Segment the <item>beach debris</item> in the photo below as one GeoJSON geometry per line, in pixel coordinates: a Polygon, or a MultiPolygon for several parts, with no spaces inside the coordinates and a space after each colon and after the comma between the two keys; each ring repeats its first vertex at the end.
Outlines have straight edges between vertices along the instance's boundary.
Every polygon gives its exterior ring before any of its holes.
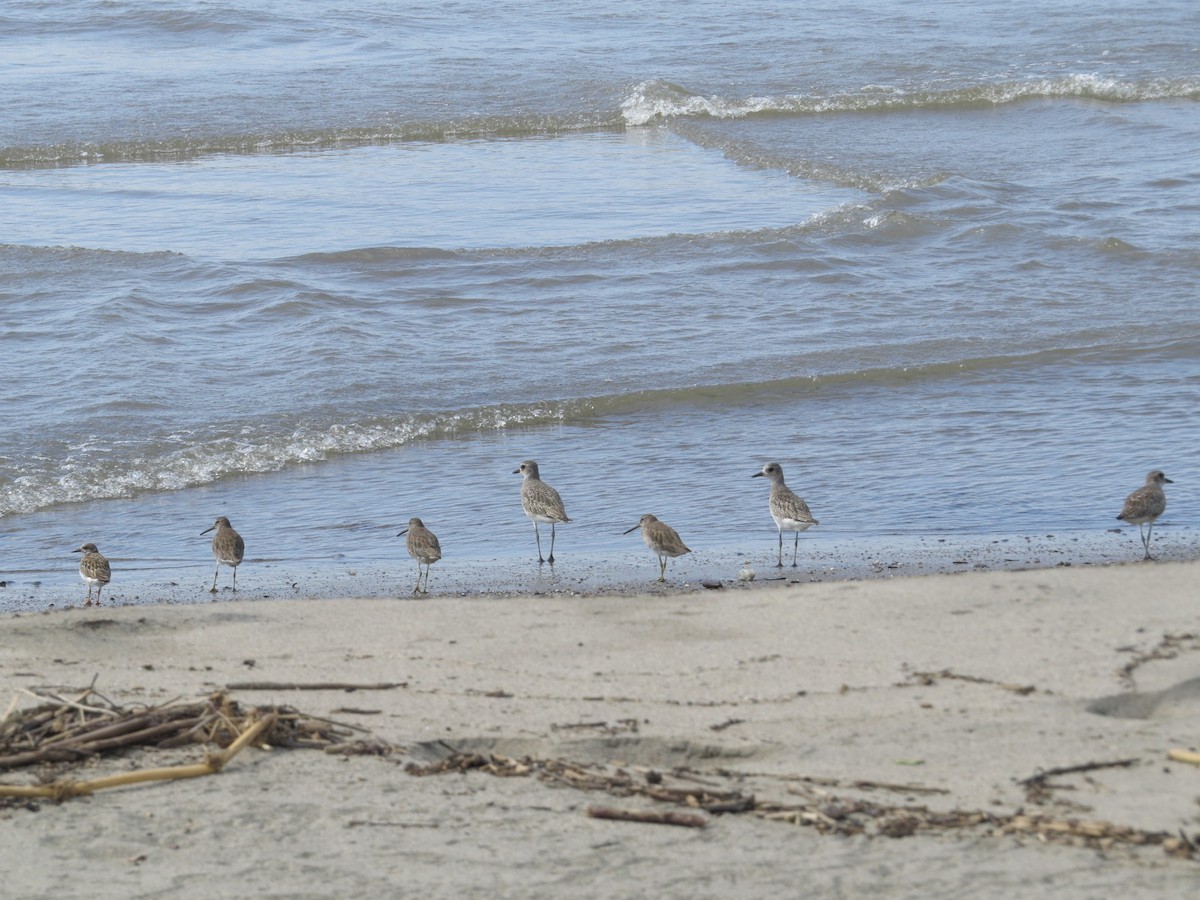
{"type": "Polygon", "coordinates": [[[640,721],[636,718],[622,718],[613,723],[606,721],[597,721],[559,724],[552,723],[550,727],[552,731],[567,730],[577,730],[594,729],[612,735],[631,733],[638,733],[640,721]]]}
{"type": "Polygon", "coordinates": [[[233,682],[226,685],[226,690],[233,691],[340,691],[349,692],[375,690],[386,690],[408,687],[408,682],[355,683],[335,682],[320,682],[308,683],[264,681],[252,681],[248,682],[233,682]]]}
{"type": "Polygon", "coordinates": [[[1051,790],[1064,788],[1063,786],[1051,784],[1050,779],[1063,775],[1081,773],[1100,769],[1129,767],[1140,762],[1135,758],[1121,760],[1085,763],[1054,768],[1042,771],[1016,782],[1025,788],[1027,802],[1043,804],[1052,798],[1051,790]]]}
{"type": "Polygon", "coordinates": [[[730,718],[722,722],[709,726],[709,729],[713,731],[719,732],[739,724],[743,724],[745,720],[737,718],[730,718]]]}
{"type": "MultiPolygon", "coordinates": [[[[1118,670],[1118,676],[1123,684],[1129,687],[1135,687],[1134,673],[1137,669],[1150,662],[1175,658],[1182,653],[1200,650],[1200,635],[1191,632],[1182,634],[1164,634],[1156,646],[1147,651],[1139,653],[1131,660],[1118,670]]],[[[1118,650],[1124,652],[1137,652],[1131,647],[1123,647],[1118,650]]]]}
{"type": "Polygon", "coordinates": [[[1173,761],[1187,763],[1200,766],[1200,752],[1193,751],[1176,748],[1168,751],[1168,758],[1173,761]]]}
{"type": "Polygon", "coordinates": [[[607,807],[589,806],[586,811],[589,818],[628,821],[643,823],[660,824],[698,828],[705,828],[710,820],[699,815],[657,810],[632,810],[607,807]]]}
{"type": "Polygon", "coordinates": [[[68,698],[46,689],[23,691],[44,702],[18,711],[13,700],[0,724],[0,771],[16,770],[35,765],[56,764],[59,776],[50,783],[31,785],[0,784],[0,797],[66,799],[129,784],[194,777],[218,773],[244,746],[323,749],[340,746],[339,752],[379,752],[379,747],[361,748],[349,740],[359,728],[305,715],[288,706],[244,707],[222,690],[196,702],[171,701],[159,706],[123,708],[97,692],[93,685],[68,698]],[[119,773],[85,781],[77,780],[69,773],[80,765],[101,756],[134,748],[169,749],[195,744],[217,745],[200,763],[119,773]]]}
{"type": "Polygon", "coordinates": [[[757,574],[748,561],[744,561],[741,568],[738,573],[737,577],[740,582],[752,582],[756,579],[757,574]]]}
{"type": "Polygon", "coordinates": [[[920,686],[932,686],[940,680],[958,680],[972,683],[994,685],[1002,689],[1024,696],[1034,693],[1037,689],[1036,686],[1011,683],[999,682],[988,678],[957,673],[946,668],[936,672],[930,671],[907,671],[906,677],[909,684],[914,684],[920,686]]]}
{"type": "MultiPolygon", "coordinates": [[[[1159,846],[1170,855],[1191,859],[1198,855],[1195,839],[1101,821],[1065,818],[1023,812],[1005,813],[976,810],[935,810],[923,805],[881,803],[867,798],[835,795],[814,785],[820,780],[788,775],[788,795],[797,798],[794,802],[759,799],[752,794],[693,784],[687,770],[654,771],[655,778],[635,779],[624,767],[528,757],[516,759],[498,754],[462,753],[443,743],[450,755],[429,764],[406,763],[405,771],[414,776],[426,777],[455,773],[479,772],[499,777],[534,777],[549,784],[624,798],[639,797],[716,815],[749,814],[765,820],[810,827],[822,834],[845,836],[877,836],[897,839],[927,832],[973,829],[992,836],[1023,838],[1107,850],[1117,845],[1159,846]],[[668,786],[667,779],[690,782],[683,786],[668,786]]],[[[614,816],[629,821],[661,821],[658,817],[642,818],[642,811],[617,809],[614,816]]],[[[861,782],[861,786],[920,791],[919,786],[861,782]]],[[[753,774],[717,770],[730,778],[749,777],[753,774]]]]}
{"type": "Polygon", "coordinates": [[[1129,758],[1120,760],[1092,762],[1053,768],[1048,770],[1041,771],[1017,782],[1023,786],[1028,786],[1033,784],[1042,783],[1053,777],[1066,774],[1072,774],[1106,768],[1121,768],[1133,766],[1140,761],[1136,758],[1129,758]]]}

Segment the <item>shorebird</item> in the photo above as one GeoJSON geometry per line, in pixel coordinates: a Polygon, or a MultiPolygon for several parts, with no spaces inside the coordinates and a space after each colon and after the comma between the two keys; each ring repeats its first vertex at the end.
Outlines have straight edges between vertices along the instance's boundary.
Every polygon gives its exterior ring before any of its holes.
{"type": "Polygon", "coordinates": [[[244,559],[244,540],[232,527],[228,518],[223,516],[215,519],[214,525],[203,531],[201,535],[217,529],[212,540],[212,551],[217,563],[212,587],[209,593],[217,593],[216,582],[221,564],[233,568],[232,589],[236,591],[236,568],[244,559]]]}
{"type": "Polygon", "coordinates": [[[812,515],[807,504],[785,484],[782,468],[778,463],[771,462],[750,477],[768,477],[772,483],[769,499],[769,511],[779,530],[779,542],[777,567],[782,567],[782,534],[785,530],[795,532],[794,550],[792,568],[797,566],[798,539],[800,533],[819,523],[812,515]]]}
{"type": "Polygon", "coordinates": [[[100,594],[104,585],[108,584],[111,579],[111,571],[108,559],[99,553],[96,544],[88,542],[72,552],[84,553],[79,566],[79,573],[82,580],[88,584],[88,596],[85,606],[92,606],[92,586],[97,585],[95,604],[100,606],[100,594]]]}
{"type": "Polygon", "coordinates": [[[418,563],[418,579],[412,594],[428,594],[429,571],[432,564],[440,560],[441,556],[440,544],[437,537],[425,526],[420,518],[413,517],[409,521],[408,527],[400,532],[397,536],[407,535],[406,542],[407,551],[418,563]],[[421,588],[421,565],[425,564],[425,590],[421,588]]]}
{"type": "Polygon", "coordinates": [[[555,525],[572,521],[566,514],[563,503],[558,492],[540,479],[538,465],[534,460],[525,460],[513,474],[522,474],[524,478],[521,491],[522,506],[526,515],[533,521],[539,556],[539,563],[547,562],[554,563],[554,555],[555,525]],[[540,547],[540,534],[537,523],[550,523],[552,530],[549,559],[543,559],[540,547]]]}
{"type": "Polygon", "coordinates": [[[659,558],[660,572],[659,582],[665,582],[665,571],[668,557],[675,558],[691,552],[674,529],[651,514],[645,514],[640,517],[639,523],[623,533],[628,534],[640,528],[645,545],[659,558]]]}
{"type": "Polygon", "coordinates": [[[1131,493],[1125,500],[1122,512],[1115,518],[1138,525],[1145,551],[1144,560],[1155,559],[1150,553],[1150,544],[1153,526],[1156,519],[1162,515],[1166,507],[1166,498],[1161,485],[1174,482],[1158,469],[1148,472],[1144,485],[1131,493]],[[1142,524],[1147,523],[1148,527],[1143,533],[1142,524]]]}

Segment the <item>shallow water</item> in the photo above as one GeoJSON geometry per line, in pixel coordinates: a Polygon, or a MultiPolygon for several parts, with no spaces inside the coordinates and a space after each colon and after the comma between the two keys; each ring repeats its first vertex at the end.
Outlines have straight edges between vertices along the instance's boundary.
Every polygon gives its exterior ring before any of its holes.
{"type": "Polygon", "coordinates": [[[1190,4],[1020,4],[970,12],[934,3],[840,6],[798,17],[790,5],[560,5],[552,12],[522,3],[423,6],[165,3],[7,6],[0,37],[0,82],[12,112],[0,126],[0,380],[0,581],[77,592],[72,549],[88,539],[114,559],[116,586],[186,568],[201,582],[210,557],[200,531],[223,513],[246,535],[250,561],[239,578],[275,595],[270,566],[301,573],[309,560],[351,593],[340,559],[398,574],[410,566],[395,533],[415,514],[440,535],[446,555],[433,577],[462,564],[459,589],[535,587],[530,529],[519,508],[516,463],[534,457],[576,521],[560,530],[563,551],[616,567],[654,562],[626,528],[651,511],[717,560],[692,578],[725,577],[743,553],[768,563],[777,544],[758,468],[776,459],[822,523],[803,536],[811,578],[856,571],[895,539],[961,544],[1070,533],[1104,559],[1113,537],[1136,559],[1137,535],[1110,535],[1122,499],[1156,466],[1176,480],[1155,536],[1166,556],[1196,555],[1200,328],[1195,287],[1200,261],[1199,20],[1190,4]]]}

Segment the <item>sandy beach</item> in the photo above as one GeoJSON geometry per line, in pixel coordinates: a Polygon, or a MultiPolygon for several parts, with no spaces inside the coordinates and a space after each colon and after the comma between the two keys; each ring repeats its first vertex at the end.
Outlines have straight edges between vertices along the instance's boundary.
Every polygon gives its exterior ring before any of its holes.
{"type": "MultiPolygon", "coordinates": [[[[196,699],[223,689],[243,705],[282,704],[358,728],[395,749],[387,756],[338,756],[318,751],[247,748],[217,776],[115,789],[62,803],[7,801],[0,809],[6,896],[114,897],[555,896],[1099,897],[1194,897],[1200,868],[1179,837],[1200,835],[1200,767],[1167,759],[1171,748],[1200,749],[1195,717],[1200,703],[1200,562],[1184,562],[966,573],[645,595],[431,597],[420,602],[380,599],[235,601],[11,614],[0,623],[0,695],[9,713],[43,701],[31,691],[67,696],[89,686],[124,707],[196,699]],[[649,786],[661,789],[754,800],[726,813],[675,805],[650,797],[649,786]],[[700,815],[704,828],[593,818],[594,808],[700,815]],[[418,776],[455,752],[483,755],[464,771],[418,776]],[[601,790],[622,782],[637,791],[601,790]]],[[[196,745],[98,758],[74,771],[75,777],[203,759],[196,745]]],[[[5,783],[34,783],[35,771],[5,771],[5,783]]]]}

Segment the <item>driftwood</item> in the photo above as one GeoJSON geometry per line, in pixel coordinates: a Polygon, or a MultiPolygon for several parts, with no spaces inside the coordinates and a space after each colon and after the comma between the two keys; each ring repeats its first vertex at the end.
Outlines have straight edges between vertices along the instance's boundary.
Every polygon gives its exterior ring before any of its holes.
{"type": "Polygon", "coordinates": [[[1033,693],[1037,690],[1035,686],[1019,684],[1000,682],[987,678],[957,673],[947,669],[937,671],[910,671],[908,675],[909,683],[921,686],[927,686],[935,684],[938,680],[957,680],[971,683],[991,685],[1016,693],[1023,696],[1033,693]]]}
{"type": "Polygon", "coordinates": [[[646,810],[630,810],[607,807],[588,806],[586,813],[592,818],[638,822],[642,823],[661,824],[698,828],[707,827],[708,819],[698,815],[668,811],[646,810]]]}
{"type": "Polygon", "coordinates": [[[1135,758],[1131,758],[1113,761],[1093,762],[1054,768],[1042,771],[1017,782],[1025,787],[1043,784],[1049,779],[1056,776],[1096,770],[1106,768],[1112,768],[1129,767],[1137,764],[1139,760],[1135,758]]]}
{"type": "Polygon", "coordinates": [[[379,742],[347,741],[353,732],[361,729],[301,714],[291,707],[260,707],[246,709],[221,691],[199,702],[181,703],[176,700],[159,706],[125,710],[88,688],[70,699],[47,691],[29,694],[49,702],[18,712],[12,704],[0,723],[0,772],[39,764],[76,765],[103,753],[138,747],[161,749],[199,743],[224,748],[207,754],[205,761],[189,765],[154,768],[78,782],[65,774],[50,785],[0,785],[0,797],[64,799],[112,787],[150,781],[195,777],[217,773],[248,743],[290,748],[339,749],[345,754],[386,754],[379,742]]]}
{"type": "Polygon", "coordinates": [[[76,781],[70,778],[60,779],[51,784],[34,786],[0,785],[0,797],[33,798],[46,798],[61,801],[78,796],[89,795],[99,790],[139,783],[163,780],[172,780],[216,774],[245,746],[257,739],[276,722],[277,716],[273,713],[253,723],[224,751],[209,754],[203,763],[134,771],[85,781],[76,781]]]}
{"type": "Polygon", "coordinates": [[[1168,754],[1168,758],[1174,761],[1189,763],[1195,765],[1200,765],[1200,753],[1182,749],[1171,749],[1168,754]]]}
{"type": "Polygon", "coordinates": [[[343,691],[348,692],[374,690],[387,690],[407,687],[407,682],[357,683],[329,682],[306,683],[262,681],[228,683],[225,690],[234,691],[343,691]]]}

